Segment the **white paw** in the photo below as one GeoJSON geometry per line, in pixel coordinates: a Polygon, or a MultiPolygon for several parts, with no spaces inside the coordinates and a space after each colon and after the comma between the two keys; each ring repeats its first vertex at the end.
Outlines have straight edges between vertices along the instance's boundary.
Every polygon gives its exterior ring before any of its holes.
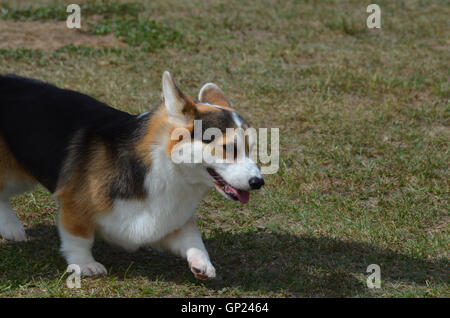
{"type": "Polygon", "coordinates": [[[25,231],[23,227],[20,223],[8,223],[6,224],[0,224],[0,235],[4,238],[2,239],[18,242],[27,240],[27,237],[25,231]]]}
{"type": "Polygon", "coordinates": [[[208,258],[203,255],[200,255],[196,256],[190,257],[189,264],[191,270],[194,274],[197,279],[206,280],[214,279],[216,276],[216,272],[214,267],[208,259],[208,258]]]}
{"type": "Polygon", "coordinates": [[[101,263],[97,262],[93,262],[81,265],[79,265],[80,267],[82,277],[83,276],[88,276],[105,275],[107,274],[107,270],[106,269],[101,263]]]}

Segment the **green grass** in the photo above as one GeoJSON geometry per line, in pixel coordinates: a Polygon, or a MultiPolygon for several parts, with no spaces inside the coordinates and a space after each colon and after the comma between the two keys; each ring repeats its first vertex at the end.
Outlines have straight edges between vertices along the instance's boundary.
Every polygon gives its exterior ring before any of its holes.
{"type": "MultiPolygon", "coordinates": [[[[66,10],[68,4],[64,2],[56,3],[54,5],[46,6],[36,6],[36,1],[28,3],[21,7],[15,7],[11,1],[2,1],[2,10],[0,10],[0,19],[9,20],[31,21],[66,20],[68,14],[66,10]]],[[[97,14],[104,17],[121,16],[137,16],[139,12],[143,10],[143,5],[137,2],[127,3],[121,3],[116,1],[98,0],[82,2],[80,6],[82,14],[89,15],[97,14]]]]}
{"type": "Polygon", "coordinates": [[[164,47],[169,43],[177,41],[181,41],[181,34],[177,31],[159,26],[155,21],[141,21],[134,19],[129,19],[127,20],[111,20],[101,21],[90,26],[90,30],[93,34],[100,35],[104,35],[112,33],[117,37],[124,40],[124,42],[132,46],[140,46],[142,50],[146,50],[150,51],[164,47]]]}
{"type": "MultiPolygon", "coordinates": [[[[107,277],[83,279],[80,291],[65,288],[65,263],[58,251],[59,241],[55,224],[58,206],[43,189],[14,199],[13,204],[31,239],[25,243],[0,243],[0,297],[163,297],[167,296],[198,297],[266,296],[271,297],[449,297],[449,136],[448,18],[450,11],[447,1],[378,1],[382,11],[382,29],[373,31],[365,28],[367,1],[194,1],[159,1],[110,1],[87,14],[102,16],[89,30],[97,34],[114,33],[123,39],[132,38],[127,49],[98,49],[68,46],[49,52],[25,49],[0,50],[0,73],[15,73],[44,80],[91,95],[120,109],[135,113],[143,112],[160,102],[160,77],[165,69],[170,69],[181,89],[195,97],[204,82],[214,81],[219,84],[239,110],[255,127],[280,127],[281,162],[278,173],[266,177],[266,187],[252,196],[247,206],[231,203],[212,191],[198,209],[200,227],[213,262],[221,279],[210,282],[195,281],[184,261],[169,254],[146,249],[130,254],[98,241],[93,254],[111,271],[107,277]],[[382,289],[370,290],[365,286],[367,266],[373,263],[381,265],[382,289]],[[147,31],[155,26],[157,42],[147,31]],[[128,4],[126,14],[117,8],[128,4]]],[[[62,2],[35,4],[26,19],[63,19],[39,12],[53,12],[62,2]]],[[[23,19],[20,12],[15,15],[0,13],[1,19],[23,19]]],[[[15,1],[5,1],[13,8],[15,1]]]]}

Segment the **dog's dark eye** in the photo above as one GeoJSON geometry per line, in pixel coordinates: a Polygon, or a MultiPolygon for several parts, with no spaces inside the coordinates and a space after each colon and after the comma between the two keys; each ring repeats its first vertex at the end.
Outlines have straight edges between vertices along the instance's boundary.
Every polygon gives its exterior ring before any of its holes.
{"type": "Polygon", "coordinates": [[[203,139],[202,142],[208,144],[214,141],[215,139],[215,135],[212,135],[210,139],[209,140],[207,139],[203,139]]]}

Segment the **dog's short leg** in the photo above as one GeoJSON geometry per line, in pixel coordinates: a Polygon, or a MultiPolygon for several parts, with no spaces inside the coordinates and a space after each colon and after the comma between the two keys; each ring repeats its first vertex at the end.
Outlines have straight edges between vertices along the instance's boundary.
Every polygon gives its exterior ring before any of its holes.
{"type": "Polygon", "coordinates": [[[79,266],[81,271],[81,276],[90,276],[107,274],[106,268],[100,263],[96,262],[92,255],[91,251],[94,240],[94,232],[92,226],[88,223],[82,222],[73,215],[70,209],[64,208],[64,204],[60,215],[58,225],[61,241],[61,250],[68,264],[75,264],[79,266]]]}
{"type": "Polygon", "coordinates": [[[8,200],[4,200],[0,199],[0,234],[4,239],[14,241],[26,241],[27,237],[26,236],[25,231],[22,225],[15,214],[8,200]]]}
{"type": "Polygon", "coordinates": [[[191,218],[183,227],[168,235],[161,240],[155,246],[160,247],[167,249],[180,256],[187,259],[191,270],[198,279],[206,280],[215,278],[216,274],[214,266],[212,265],[201,237],[201,234],[196,225],[194,218],[191,218]]]}
{"type": "Polygon", "coordinates": [[[16,241],[26,241],[27,238],[23,227],[12,208],[8,197],[0,193],[0,236],[7,240],[16,241]]]}

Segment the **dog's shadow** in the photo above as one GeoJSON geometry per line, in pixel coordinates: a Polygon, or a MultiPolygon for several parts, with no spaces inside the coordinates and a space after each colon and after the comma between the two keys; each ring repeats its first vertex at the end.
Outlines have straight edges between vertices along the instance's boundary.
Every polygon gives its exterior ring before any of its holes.
{"type": "MultiPolygon", "coordinates": [[[[368,264],[378,264],[381,269],[381,283],[409,284],[424,286],[429,282],[447,282],[449,275],[449,265],[447,259],[432,261],[411,257],[364,243],[338,240],[325,237],[320,238],[289,235],[289,234],[278,235],[266,232],[238,233],[215,231],[205,243],[220,279],[207,282],[196,281],[191,274],[185,261],[168,253],[159,252],[146,248],[132,254],[98,241],[94,249],[94,256],[107,267],[110,275],[120,280],[139,277],[174,282],[178,284],[188,283],[203,284],[209,289],[220,290],[227,288],[236,288],[256,295],[273,293],[307,297],[323,296],[328,297],[362,295],[368,292],[366,279],[370,273],[366,272],[368,264]]],[[[36,279],[55,279],[63,275],[66,265],[59,252],[59,242],[56,227],[47,225],[37,225],[27,230],[29,241],[21,243],[0,243],[0,287],[8,285],[8,290],[18,288],[25,282],[36,279]]]]}

